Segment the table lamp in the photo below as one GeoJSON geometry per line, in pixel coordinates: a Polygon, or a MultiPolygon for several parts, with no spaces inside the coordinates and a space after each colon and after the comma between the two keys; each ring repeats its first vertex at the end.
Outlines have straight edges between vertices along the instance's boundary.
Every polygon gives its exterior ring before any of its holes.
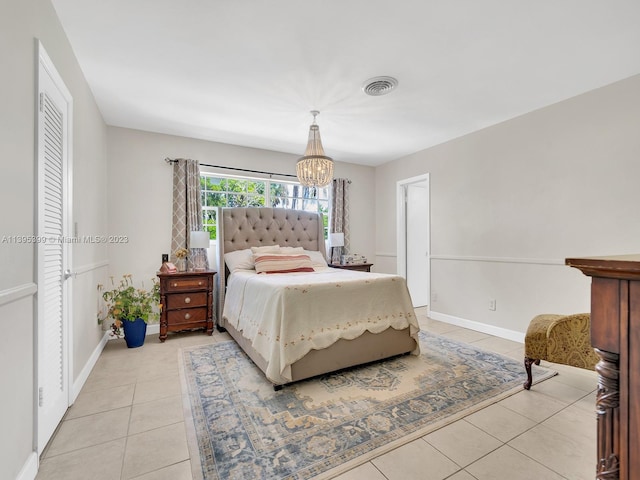
{"type": "MultiPolygon", "coordinates": [[[[190,236],[189,249],[207,249],[210,245],[210,237],[208,232],[204,231],[191,231],[190,236]]],[[[206,257],[206,252],[201,250],[201,251],[195,253],[193,260],[193,265],[194,271],[204,271],[206,263],[205,259],[206,257]]]]}
{"type": "Polygon", "coordinates": [[[331,261],[333,263],[340,263],[340,257],[342,249],[344,245],[344,232],[337,232],[335,233],[331,233],[329,237],[329,243],[332,250],[331,261]]]}

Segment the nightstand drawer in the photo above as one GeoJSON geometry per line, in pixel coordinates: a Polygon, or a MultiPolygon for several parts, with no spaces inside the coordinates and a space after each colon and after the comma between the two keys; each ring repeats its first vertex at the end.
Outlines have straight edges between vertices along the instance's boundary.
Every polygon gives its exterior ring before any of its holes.
{"type": "Polygon", "coordinates": [[[166,293],[176,292],[188,290],[190,291],[197,290],[208,290],[208,281],[206,277],[202,276],[182,276],[175,278],[170,278],[167,283],[167,288],[166,293]]]}
{"type": "Polygon", "coordinates": [[[201,308],[193,308],[170,311],[167,312],[168,321],[169,325],[173,326],[181,324],[199,322],[203,322],[207,320],[207,310],[206,306],[201,308]]]}
{"type": "Polygon", "coordinates": [[[169,310],[173,310],[181,308],[207,306],[208,294],[205,290],[204,292],[182,293],[178,293],[167,296],[167,303],[166,308],[169,310]]]}

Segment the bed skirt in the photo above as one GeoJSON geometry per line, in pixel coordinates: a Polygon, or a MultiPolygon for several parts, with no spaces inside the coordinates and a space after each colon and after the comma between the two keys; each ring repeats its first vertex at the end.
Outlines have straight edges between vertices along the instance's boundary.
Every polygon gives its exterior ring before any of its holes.
{"type": "MultiPolygon", "coordinates": [[[[360,336],[352,340],[340,339],[332,345],[322,350],[311,350],[303,357],[291,365],[292,379],[289,383],[354,366],[380,360],[394,356],[413,352],[417,346],[415,339],[410,335],[410,328],[399,330],[390,327],[382,332],[375,334],[366,331],[360,336]]],[[[231,325],[223,321],[221,326],[227,331],[260,369],[265,373],[267,362],[252,346],[250,341],[231,325]]],[[[275,382],[270,379],[274,385],[284,385],[280,382],[275,382]]]]}

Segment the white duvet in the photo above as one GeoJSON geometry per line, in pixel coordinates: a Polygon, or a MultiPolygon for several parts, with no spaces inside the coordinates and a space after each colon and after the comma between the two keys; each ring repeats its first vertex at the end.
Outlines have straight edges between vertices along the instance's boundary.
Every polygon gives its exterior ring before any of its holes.
{"type": "MultiPolygon", "coordinates": [[[[402,277],[388,274],[366,273],[325,267],[309,273],[257,274],[253,271],[236,271],[228,279],[223,312],[223,317],[249,340],[253,346],[268,363],[266,375],[269,380],[277,384],[291,381],[291,365],[311,350],[326,348],[340,339],[353,339],[366,332],[379,333],[390,327],[397,329],[410,328],[411,336],[418,342],[419,327],[405,281],[402,277]]],[[[412,353],[419,354],[419,347],[412,353]]]]}

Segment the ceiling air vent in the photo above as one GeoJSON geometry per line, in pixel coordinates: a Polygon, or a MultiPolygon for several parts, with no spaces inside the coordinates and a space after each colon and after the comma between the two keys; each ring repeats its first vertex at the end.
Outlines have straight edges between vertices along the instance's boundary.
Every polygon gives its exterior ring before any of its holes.
{"type": "Polygon", "coordinates": [[[389,93],[394,90],[398,83],[397,79],[387,76],[382,76],[378,77],[375,77],[368,80],[364,83],[362,89],[367,95],[374,96],[378,96],[385,95],[389,93]]]}

